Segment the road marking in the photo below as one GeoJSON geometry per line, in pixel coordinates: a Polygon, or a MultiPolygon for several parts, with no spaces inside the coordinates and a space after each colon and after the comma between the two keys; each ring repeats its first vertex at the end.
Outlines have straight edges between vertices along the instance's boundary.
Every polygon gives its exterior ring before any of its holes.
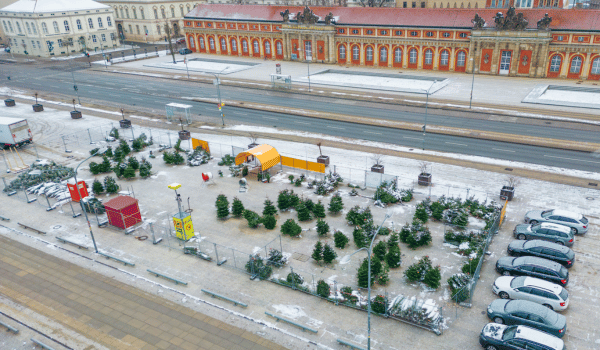
{"type": "Polygon", "coordinates": [[[469,145],[459,143],[447,142],[444,143],[449,144],[464,146],[466,147],[469,145]]]}
{"type": "Polygon", "coordinates": [[[411,139],[422,141],[423,140],[422,138],[408,137],[405,136],[402,138],[411,139]]]}
{"type": "Polygon", "coordinates": [[[345,128],[332,126],[328,126],[326,127],[336,129],[345,130],[345,128]]]}
{"type": "Polygon", "coordinates": [[[143,98],[131,97],[131,99],[138,100],[143,100],[143,98]]]}
{"type": "Polygon", "coordinates": [[[500,149],[493,148],[491,149],[500,151],[509,152],[514,152],[512,153],[516,152],[514,150],[500,149]]]}
{"type": "Polygon", "coordinates": [[[375,134],[380,135],[382,134],[377,132],[363,131],[366,133],[375,134]]]}
{"type": "Polygon", "coordinates": [[[261,118],[265,119],[278,120],[278,118],[270,117],[266,117],[264,116],[261,118]]]}
{"type": "Polygon", "coordinates": [[[59,86],[51,85],[50,85],[50,87],[55,88],[57,88],[58,90],[59,86]]]}
{"type": "Polygon", "coordinates": [[[294,123],[301,124],[310,125],[310,123],[308,122],[304,122],[294,121],[294,123]]]}
{"type": "Polygon", "coordinates": [[[592,161],[586,160],[578,159],[563,157],[554,156],[548,155],[544,155],[544,157],[547,157],[561,159],[577,161],[592,163],[595,163],[600,164],[600,162],[596,161],[592,161]]]}

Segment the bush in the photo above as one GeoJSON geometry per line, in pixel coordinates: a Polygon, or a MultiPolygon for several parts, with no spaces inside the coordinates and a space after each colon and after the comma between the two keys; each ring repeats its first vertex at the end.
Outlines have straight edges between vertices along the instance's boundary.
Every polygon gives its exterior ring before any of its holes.
{"type": "Polygon", "coordinates": [[[93,181],[92,190],[94,193],[95,194],[100,194],[104,192],[104,187],[101,182],[96,179],[93,181]]]}
{"type": "Polygon", "coordinates": [[[316,261],[319,263],[323,260],[323,246],[321,241],[317,241],[314,247],[311,257],[316,261]]]}
{"type": "Polygon", "coordinates": [[[292,219],[288,219],[281,227],[281,233],[284,235],[288,235],[292,237],[295,237],[299,235],[302,231],[301,227],[292,219]]]}
{"type": "Polygon", "coordinates": [[[317,201],[319,202],[313,205],[315,206],[312,208],[313,215],[317,218],[325,218],[326,216],[325,209],[321,201],[317,201]]]}
{"type": "Polygon", "coordinates": [[[257,228],[261,223],[261,218],[257,213],[250,210],[244,210],[243,214],[244,218],[248,221],[248,226],[251,228],[257,228]]]}
{"type": "Polygon", "coordinates": [[[286,281],[293,284],[302,284],[304,283],[304,279],[298,274],[294,272],[290,272],[287,276],[286,281]]]}
{"type": "Polygon", "coordinates": [[[334,233],[334,241],[335,247],[340,249],[344,249],[348,243],[349,240],[347,236],[340,231],[337,231],[337,229],[334,233]]]}
{"type": "Polygon", "coordinates": [[[316,230],[319,236],[326,236],[329,232],[329,225],[324,220],[320,219],[318,219],[317,222],[317,226],[316,230]]]}
{"type": "Polygon", "coordinates": [[[439,288],[441,279],[440,265],[429,269],[425,274],[423,281],[427,286],[433,289],[435,289],[439,288]]]}
{"type": "Polygon", "coordinates": [[[388,183],[384,181],[380,185],[377,189],[372,199],[388,204],[389,203],[396,203],[400,201],[404,201],[409,202],[412,198],[412,190],[408,189],[397,189],[396,181],[391,181],[388,183]]]}
{"type": "Polygon", "coordinates": [[[275,228],[277,223],[277,222],[276,218],[272,215],[264,215],[262,219],[262,222],[265,228],[271,230],[275,228]]]}
{"type": "Polygon", "coordinates": [[[265,215],[269,215],[273,216],[277,214],[277,210],[271,201],[267,198],[264,203],[264,208],[262,214],[265,215]]]}
{"type": "Polygon", "coordinates": [[[235,158],[228,154],[225,155],[225,156],[221,158],[221,159],[218,163],[219,166],[230,166],[234,164],[235,160],[235,158]]]}
{"type": "Polygon", "coordinates": [[[324,298],[328,298],[330,294],[330,286],[322,279],[318,281],[317,285],[317,289],[316,291],[317,295],[318,295],[324,298]]]}
{"type": "Polygon", "coordinates": [[[353,238],[355,245],[359,248],[367,247],[369,242],[367,236],[362,229],[358,228],[356,228],[353,232],[353,238]]]}
{"type": "Polygon", "coordinates": [[[238,218],[242,217],[243,214],[245,209],[243,204],[241,200],[240,200],[236,197],[234,197],[232,204],[232,213],[234,217],[238,218]]]}
{"type": "Polygon", "coordinates": [[[337,254],[329,244],[325,244],[325,246],[323,248],[323,255],[322,253],[323,261],[327,264],[329,264],[337,258],[337,254]]]}
{"type": "Polygon", "coordinates": [[[351,303],[355,304],[358,300],[358,297],[352,294],[353,292],[352,288],[348,286],[345,286],[340,289],[340,291],[341,293],[344,298],[344,302],[351,303]]]}
{"type": "Polygon", "coordinates": [[[342,199],[340,195],[336,193],[331,199],[329,204],[328,209],[332,214],[336,214],[342,211],[343,209],[343,204],[342,199]]]}
{"type": "Polygon", "coordinates": [[[387,313],[386,312],[386,301],[384,297],[380,295],[378,295],[372,300],[371,305],[371,310],[376,313],[383,314],[387,313]]]}

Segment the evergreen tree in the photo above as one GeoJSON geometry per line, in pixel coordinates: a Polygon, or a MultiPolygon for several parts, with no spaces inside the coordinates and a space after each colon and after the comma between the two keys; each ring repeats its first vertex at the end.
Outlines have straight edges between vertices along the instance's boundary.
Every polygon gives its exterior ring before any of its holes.
{"type": "Polygon", "coordinates": [[[131,153],[131,149],[125,140],[120,140],[120,143],[118,147],[120,150],[123,158],[129,154],[131,153]]]}
{"type": "MultiPolygon", "coordinates": [[[[362,288],[368,288],[368,260],[366,257],[361,264],[361,265],[358,270],[358,277],[357,275],[358,282],[358,286],[362,288]]],[[[371,278],[371,285],[373,285],[374,279],[372,275],[371,278]]]]}
{"type": "Polygon", "coordinates": [[[111,146],[108,146],[106,151],[104,152],[104,156],[107,157],[111,158],[113,157],[113,153],[112,148],[111,146]]]}
{"type": "Polygon", "coordinates": [[[318,281],[317,285],[317,289],[316,291],[318,295],[324,298],[328,298],[330,294],[330,286],[322,279],[318,281]]]}
{"type": "Polygon", "coordinates": [[[358,228],[356,228],[353,232],[353,237],[355,245],[359,248],[367,247],[368,243],[368,239],[366,235],[362,229],[358,228]]]}
{"type": "Polygon", "coordinates": [[[135,168],[134,170],[131,166],[127,166],[124,171],[122,176],[128,179],[135,177],[136,175],[135,168]]]}
{"type": "Polygon", "coordinates": [[[276,226],[277,221],[275,217],[272,215],[264,215],[262,219],[262,224],[263,222],[264,227],[270,230],[274,229],[276,226]]]}
{"type": "Polygon", "coordinates": [[[396,268],[400,266],[401,262],[401,252],[400,248],[397,244],[389,247],[389,250],[385,257],[385,260],[387,264],[390,268],[396,268]]]}
{"type": "Polygon", "coordinates": [[[289,194],[288,190],[284,190],[279,192],[278,199],[277,201],[279,210],[283,212],[290,208],[290,201],[289,194]]]}
{"type": "Polygon", "coordinates": [[[124,172],[127,166],[123,163],[119,162],[118,163],[113,169],[114,172],[117,177],[117,178],[121,178],[124,174],[124,172]]]}
{"type": "Polygon", "coordinates": [[[394,232],[390,237],[387,242],[388,248],[390,248],[395,245],[396,246],[398,245],[399,241],[399,236],[397,232],[394,232]]]}
{"type": "Polygon", "coordinates": [[[217,209],[217,217],[220,219],[226,219],[229,214],[229,204],[228,200],[226,196],[222,194],[220,194],[217,198],[215,205],[216,205],[217,209]]]}
{"type": "Polygon", "coordinates": [[[118,129],[117,129],[113,127],[110,132],[109,135],[110,136],[116,139],[119,139],[119,133],[118,129]]]}
{"type": "Polygon", "coordinates": [[[272,216],[276,214],[277,214],[277,210],[271,201],[267,198],[264,203],[264,208],[262,213],[264,217],[266,215],[270,215],[272,216]]]}
{"type": "Polygon", "coordinates": [[[323,246],[321,242],[322,241],[317,241],[314,247],[313,252],[311,256],[313,259],[319,263],[323,260],[323,246]]]}
{"type": "Polygon", "coordinates": [[[333,249],[329,244],[325,244],[323,248],[323,255],[322,253],[323,260],[326,264],[330,264],[337,256],[336,252],[333,249]]]}
{"type": "Polygon", "coordinates": [[[319,199],[318,203],[314,204],[314,206],[312,210],[313,213],[316,218],[325,218],[326,215],[324,206],[319,199]]]}
{"type": "Polygon", "coordinates": [[[414,217],[425,223],[428,221],[429,216],[427,211],[425,207],[423,206],[417,206],[417,208],[415,212],[414,217]]]}
{"type": "Polygon", "coordinates": [[[373,254],[381,261],[383,261],[387,252],[387,244],[383,241],[379,241],[373,248],[373,254]]]}
{"type": "Polygon", "coordinates": [[[139,161],[134,157],[136,156],[132,156],[127,159],[128,166],[131,166],[134,170],[138,170],[140,165],[139,161]]]}
{"type": "Polygon", "coordinates": [[[303,202],[300,202],[296,208],[298,216],[298,220],[301,221],[306,221],[311,220],[311,216],[310,211],[306,207],[303,202]]]}
{"type": "Polygon", "coordinates": [[[317,226],[316,230],[319,236],[326,236],[329,232],[329,226],[324,220],[320,219],[319,219],[317,221],[317,226]]]}
{"type": "Polygon", "coordinates": [[[183,164],[185,161],[183,157],[180,153],[176,152],[174,152],[173,155],[173,163],[171,164],[180,165],[178,164],[183,164]]]}
{"type": "Polygon", "coordinates": [[[149,177],[151,174],[150,170],[152,167],[151,163],[147,161],[142,157],[142,161],[139,168],[139,173],[140,177],[145,178],[149,177]]]}
{"type": "Polygon", "coordinates": [[[429,287],[433,289],[437,289],[440,285],[441,277],[440,267],[436,266],[435,268],[431,268],[427,270],[423,279],[423,282],[429,287]]]}
{"type": "Polygon", "coordinates": [[[303,201],[303,202],[306,208],[311,212],[313,211],[315,203],[314,205],[314,203],[311,199],[307,199],[303,201]]]}
{"type": "Polygon", "coordinates": [[[104,192],[104,188],[101,182],[96,179],[94,179],[92,187],[94,194],[99,194],[103,192],[104,192]]]}
{"type": "Polygon", "coordinates": [[[341,196],[337,193],[331,198],[328,209],[330,213],[336,214],[342,211],[343,209],[343,204],[341,196]]]}
{"type": "Polygon", "coordinates": [[[232,205],[232,213],[234,217],[239,218],[243,215],[245,209],[243,203],[236,197],[234,197],[232,205]]]}
{"type": "Polygon", "coordinates": [[[119,189],[119,187],[116,182],[115,179],[109,176],[108,176],[104,178],[104,188],[107,193],[117,193],[119,189]]]}
{"type": "Polygon", "coordinates": [[[371,277],[373,280],[374,276],[378,276],[382,273],[383,269],[383,266],[381,262],[377,256],[372,256],[371,261],[371,277]]]}
{"type": "Polygon", "coordinates": [[[174,146],[174,151],[175,149],[176,153],[181,152],[183,152],[183,149],[180,147],[181,143],[182,140],[180,139],[179,138],[174,146]]]}
{"type": "Polygon", "coordinates": [[[301,227],[292,219],[288,219],[281,227],[281,233],[284,235],[288,235],[292,237],[295,237],[299,235],[302,231],[301,227]]]}
{"type": "Polygon", "coordinates": [[[248,226],[252,228],[256,228],[260,225],[261,221],[262,221],[260,216],[256,213],[250,210],[245,209],[243,213],[244,218],[248,221],[248,226]]]}
{"type": "Polygon", "coordinates": [[[335,231],[334,234],[334,239],[335,247],[340,249],[344,249],[348,243],[349,240],[347,236],[340,231],[335,231]]]}

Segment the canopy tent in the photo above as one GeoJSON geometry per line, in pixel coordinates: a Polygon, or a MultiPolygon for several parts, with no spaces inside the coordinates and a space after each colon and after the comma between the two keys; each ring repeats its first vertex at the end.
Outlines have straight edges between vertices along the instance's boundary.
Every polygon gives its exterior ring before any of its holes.
{"type": "Polygon", "coordinates": [[[257,158],[261,164],[261,170],[263,171],[268,169],[272,167],[280,162],[280,156],[276,149],[271,146],[266,144],[263,144],[238,154],[235,159],[235,164],[239,165],[245,161],[248,156],[253,156],[257,158]]]}

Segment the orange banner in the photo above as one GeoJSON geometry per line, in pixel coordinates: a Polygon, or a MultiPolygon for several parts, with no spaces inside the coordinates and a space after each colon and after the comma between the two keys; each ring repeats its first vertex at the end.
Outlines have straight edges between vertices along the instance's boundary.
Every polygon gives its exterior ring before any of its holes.
{"type": "Polygon", "coordinates": [[[508,201],[509,200],[506,200],[504,205],[501,211],[500,218],[499,227],[501,226],[503,221],[505,217],[508,201]]]}
{"type": "Polygon", "coordinates": [[[281,156],[281,162],[283,166],[286,166],[321,173],[325,173],[325,165],[320,163],[312,162],[294,158],[289,157],[281,156]]]}
{"type": "Polygon", "coordinates": [[[192,147],[194,150],[199,146],[203,149],[209,153],[210,153],[208,142],[201,140],[193,138],[192,139],[192,147]]]}

